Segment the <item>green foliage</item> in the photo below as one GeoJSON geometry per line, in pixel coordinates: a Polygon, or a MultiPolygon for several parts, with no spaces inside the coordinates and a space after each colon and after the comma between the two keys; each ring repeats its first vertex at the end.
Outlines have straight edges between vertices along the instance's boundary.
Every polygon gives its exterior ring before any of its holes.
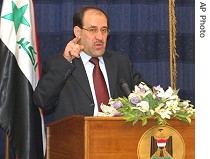
{"type": "Polygon", "coordinates": [[[195,115],[195,111],[194,107],[189,100],[181,100],[178,95],[179,90],[173,90],[170,86],[165,92],[162,87],[158,86],[152,88],[151,90],[145,83],[141,83],[137,86],[135,86],[135,90],[128,97],[119,97],[115,99],[110,99],[109,106],[103,105],[103,103],[101,107],[103,112],[100,114],[102,115],[106,114],[110,116],[115,116],[115,114],[119,113],[125,118],[126,122],[132,122],[133,125],[140,121],[141,121],[142,125],[146,125],[150,117],[156,120],[158,125],[166,125],[168,124],[167,120],[171,118],[175,118],[179,120],[183,121],[189,124],[191,123],[191,117],[195,115]]]}

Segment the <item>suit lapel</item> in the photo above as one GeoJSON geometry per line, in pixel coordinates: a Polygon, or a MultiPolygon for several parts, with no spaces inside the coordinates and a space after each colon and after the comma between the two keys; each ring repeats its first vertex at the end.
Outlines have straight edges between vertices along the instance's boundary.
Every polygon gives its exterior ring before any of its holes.
{"type": "MultiPolygon", "coordinates": [[[[80,58],[78,59],[73,60],[74,64],[75,64],[76,68],[72,73],[75,79],[78,83],[78,84],[92,101],[93,101],[93,99],[91,91],[88,80],[84,66],[81,59],[80,58]]],[[[110,52],[105,52],[104,56],[103,56],[107,73],[109,82],[109,85],[111,97],[112,97],[115,89],[116,89],[116,85],[120,84],[119,83],[119,81],[116,81],[117,77],[117,68],[116,61],[113,59],[111,54],[108,53],[110,52]]]]}
{"type": "Polygon", "coordinates": [[[72,74],[75,79],[76,80],[78,84],[83,90],[92,101],[93,101],[93,99],[91,91],[89,84],[89,83],[86,73],[84,66],[81,59],[80,58],[78,59],[73,60],[74,64],[75,64],[76,68],[73,72],[72,74]]]}
{"type": "Polygon", "coordinates": [[[116,87],[117,84],[118,86],[118,81],[116,81],[117,77],[116,78],[117,74],[117,68],[116,61],[113,59],[111,54],[108,53],[110,52],[105,52],[104,57],[103,55],[104,60],[107,73],[109,82],[109,85],[111,97],[113,96],[114,90],[116,87]]]}

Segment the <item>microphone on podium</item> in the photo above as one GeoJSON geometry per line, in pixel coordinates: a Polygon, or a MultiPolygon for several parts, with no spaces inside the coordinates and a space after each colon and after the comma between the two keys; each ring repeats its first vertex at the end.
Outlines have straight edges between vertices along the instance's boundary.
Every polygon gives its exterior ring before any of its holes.
{"type": "Polygon", "coordinates": [[[121,79],[120,82],[120,86],[122,90],[123,90],[127,97],[128,96],[131,94],[131,91],[127,82],[128,81],[126,81],[123,79],[121,79]]]}

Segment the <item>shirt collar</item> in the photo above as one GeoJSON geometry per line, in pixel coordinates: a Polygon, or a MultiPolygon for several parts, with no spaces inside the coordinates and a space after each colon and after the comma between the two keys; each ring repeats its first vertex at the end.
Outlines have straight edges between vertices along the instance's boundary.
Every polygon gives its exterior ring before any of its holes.
{"type": "MultiPolygon", "coordinates": [[[[91,58],[91,56],[87,55],[83,50],[81,53],[80,51],[80,56],[84,64],[87,64],[91,58]]],[[[104,64],[104,61],[102,56],[100,57],[98,57],[100,62],[100,63],[104,64]]]]}

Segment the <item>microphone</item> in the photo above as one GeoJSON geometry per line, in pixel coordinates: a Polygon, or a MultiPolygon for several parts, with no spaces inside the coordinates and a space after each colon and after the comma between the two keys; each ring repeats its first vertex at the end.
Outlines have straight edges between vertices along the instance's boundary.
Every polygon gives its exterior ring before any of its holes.
{"type": "Polygon", "coordinates": [[[121,79],[120,82],[120,86],[122,90],[123,90],[127,97],[128,96],[131,94],[131,91],[127,82],[128,81],[126,81],[123,79],[121,79]]]}

